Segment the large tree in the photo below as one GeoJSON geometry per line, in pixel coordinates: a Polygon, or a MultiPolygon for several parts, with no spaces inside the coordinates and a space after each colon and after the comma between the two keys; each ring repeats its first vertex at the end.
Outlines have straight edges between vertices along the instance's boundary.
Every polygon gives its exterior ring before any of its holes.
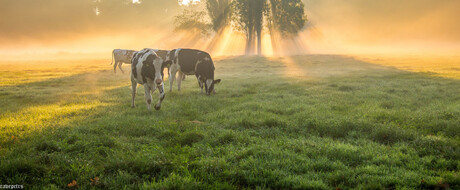
{"type": "Polygon", "coordinates": [[[234,19],[233,19],[236,24],[236,28],[245,33],[246,39],[246,48],[245,52],[247,55],[252,53],[252,49],[254,40],[254,4],[255,6],[254,0],[234,0],[233,3],[233,8],[235,13],[234,15],[234,19]]]}
{"type": "Polygon", "coordinates": [[[291,37],[296,35],[304,26],[306,21],[306,17],[304,13],[304,5],[301,0],[233,0],[235,14],[234,19],[239,29],[245,32],[247,40],[246,49],[246,54],[252,54],[254,43],[255,45],[254,38],[256,34],[257,40],[257,51],[258,55],[261,55],[262,41],[262,33],[264,26],[264,16],[270,33],[276,51],[276,41],[275,37],[278,32],[285,37],[291,37]]]}
{"type": "Polygon", "coordinates": [[[304,11],[304,3],[300,0],[270,0],[272,17],[271,18],[274,26],[276,30],[280,31],[284,35],[295,35],[305,26],[306,18],[304,11]]]}
{"type": "Polygon", "coordinates": [[[278,39],[290,40],[295,37],[298,33],[305,25],[307,19],[304,12],[304,5],[301,0],[269,0],[268,4],[268,8],[265,13],[267,23],[267,27],[269,31],[271,39],[273,51],[275,53],[279,52],[279,48],[278,39]]]}
{"type": "Polygon", "coordinates": [[[215,33],[207,49],[208,50],[212,51],[214,49],[221,39],[225,31],[225,28],[229,25],[232,12],[231,4],[232,0],[207,0],[206,3],[206,9],[208,13],[208,15],[211,21],[212,28],[215,33]]]}
{"type": "MultiPolygon", "coordinates": [[[[265,27],[269,29],[273,47],[276,52],[277,48],[276,40],[282,38],[289,38],[297,35],[300,30],[304,27],[306,21],[306,17],[304,13],[304,5],[301,0],[206,0],[206,10],[210,19],[212,28],[216,34],[213,39],[210,46],[214,46],[222,34],[223,29],[232,21],[234,27],[244,33],[246,38],[246,46],[245,51],[246,55],[254,54],[255,44],[257,44],[257,54],[262,55],[262,34],[265,27]]],[[[204,21],[202,12],[196,10],[194,14],[190,14],[190,10],[185,10],[183,14],[176,17],[176,29],[181,28],[186,30],[188,27],[198,29],[208,29],[206,22],[204,21]]]]}

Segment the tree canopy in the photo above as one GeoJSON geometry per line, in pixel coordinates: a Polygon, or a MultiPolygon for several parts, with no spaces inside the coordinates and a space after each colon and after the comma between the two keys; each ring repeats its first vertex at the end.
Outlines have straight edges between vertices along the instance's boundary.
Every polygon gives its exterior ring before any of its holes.
{"type": "Polygon", "coordinates": [[[276,29],[285,35],[289,35],[296,34],[305,26],[306,18],[304,11],[304,5],[301,0],[271,0],[272,9],[275,9],[276,14],[271,17],[275,23],[276,29]]]}
{"type": "Polygon", "coordinates": [[[194,31],[195,33],[199,33],[204,36],[209,36],[210,34],[210,29],[212,28],[212,24],[210,24],[205,20],[206,13],[205,11],[199,10],[192,6],[187,8],[183,10],[183,12],[175,17],[175,30],[178,31],[194,31]]]}
{"type": "Polygon", "coordinates": [[[206,6],[208,13],[209,16],[211,20],[212,27],[215,32],[217,32],[222,28],[227,25],[230,21],[231,11],[231,0],[207,0],[206,2],[206,6]]]}

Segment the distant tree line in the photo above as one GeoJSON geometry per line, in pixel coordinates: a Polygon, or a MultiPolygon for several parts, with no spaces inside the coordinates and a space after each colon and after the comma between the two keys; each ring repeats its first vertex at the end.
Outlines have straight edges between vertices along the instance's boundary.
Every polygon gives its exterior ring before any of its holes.
{"type": "Polygon", "coordinates": [[[261,55],[262,43],[262,31],[267,28],[272,40],[272,45],[276,52],[277,47],[275,36],[286,38],[296,36],[303,28],[307,20],[304,10],[304,3],[300,0],[204,0],[205,10],[201,9],[196,5],[192,5],[183,11],[180,15],[176,16],[175,23],[176,30],[196,30],[206,35],[210,35],[210,30],[216,33],[216,38],[219,38],[222,33],[224,28],[231,25],[235,28],[244,33],[246,38],[246,47],[245,52],[247,55],[254,54],[256,49],[258,55],[261,55]],[[208,21],[205,16],[209,16],[208,21]],[[257,44],[257,48],[253,45],[257,44]]]}

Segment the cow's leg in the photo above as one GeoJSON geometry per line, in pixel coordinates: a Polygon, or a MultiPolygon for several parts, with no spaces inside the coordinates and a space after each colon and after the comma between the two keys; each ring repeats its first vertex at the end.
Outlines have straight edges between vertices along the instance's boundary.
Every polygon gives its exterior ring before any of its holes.
{"type": "Polygon", "coordinates": [[[135,99],[137,88],[137,82],[135,81],[133,76],[131,76],[132,92],[132,98],[131,107],[134,108],[135,106],[135,99]]]}
{"type": "Polygon", "coordinates": [[[152,97],[150,92],[151,90],[150,91],[150,87],[147,82],[146,84],[145,82],[144,86],[145,92],[145,100],[147,104],[147,107],[150,112],[151,108],[152,97]]]}
{"type": "Polygon", "coordinates": [[[172,64],[169,71],[170,73],[169,81],[170,85],[170,90],[168,91],[172,92],[172,88],[174,80],[175,80],[176,74],[179,69],[178,67],[173,64],[173,66],[172,64]]]}
{"type": "Polygon", "coordinates": [[[164,84],[161,84],[161,86],[157,86],[157,87],[159,90],[159,100],[157,104],[155,105],[155,109],[158,110],[160,110],[162,101],[164,100],[165,96],[164,88],[164,84]]]}
{"type": "Polygon", "coordinates": [[[199,85],[201,89],[201,93],[203,93],[203,83],[201,82],[199,77],[197,75],[197,80],[199,85]]]}
{"type": "Polygon", "coordinates": [[[183,78],[183,77],[185,74],[180,71],[179,70],[177,79],[178,81],[177,80],[178,87],[178,91],[182,90],[181,89],[181,82],[183,78]]]}
{"type": "Polygon", "coordinates": [[[122,63],[121,61],[118,65],[118,67],[121,71],[124,75],[124,72],[122,68],[123,61],[122,63]]]}
{"type": "Polygon", "coordinates": [[[169,79],[171,74],[170,71],[170,67],[167,67],[168,71],[168,77],[169,79]]]}
{"type": "Polygon", "coordinates": [[[115,60],[114,67],[114,73],[116,73],[116,69],[118,64],[118,62],[119,61],[115,60]]]}

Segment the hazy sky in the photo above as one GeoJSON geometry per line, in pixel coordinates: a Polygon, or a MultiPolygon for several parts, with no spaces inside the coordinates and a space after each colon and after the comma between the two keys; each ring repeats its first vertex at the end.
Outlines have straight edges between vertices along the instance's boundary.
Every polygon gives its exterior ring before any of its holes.
{"type": "Polygon", "coordinates": [[[348,36],[350,40],[363,41],[367,41],[371,43],[389,40],[429,40],[449,42],[453,41],[460,42],[460,23],[457,18],[460,18],[460,1],[456,0],[373,0],[305,0],[307,11],[313,23],[320,26],[330,29],[335,29],[336,33],[348,36]]]}
{"type": "Polygon", "coordinates": [[[139,37],[138,32],[155,29],[160,30],[171,27],[171,18],[176,14],[179,9],[178,2],[173,0],[142,0],[141,3],[134,3],[130,0],[42,0],[38,1],[32,0],[0,0],[0,49],[5,50],[6,48],[20,48],[24,46],[54,46],[65,47],[65,43],[70,44],[81,43],[85,44],[94,39],[111,38],[115,41],[127,36],[139,37]],[[99,12],[98,16],[95,12],[99,12]]]}
{"type": "MultiPolygon", "coordinates": [[[[131,0],[0,0],[0,54],[19,50],[40,52],[49,51],[74,51],[79,52],[104,51],[116,48],[130,48],[137,49],[156,45],[166,47],[171,36],[173,27],[172,18],[181,10],[178,0],[141,0],[135,3],[131,0]]],[[[364,47],[368,45],[372,46],[398,44],[436,44],[439,50],[439,43],[448,46],[455,46],[460,44],[460,0],[304,0],[310,28],[312,25],[318,35],[307,35],[304,39],[310,40],[319,36],[330,43],[347,44],[364,47]]]]}

